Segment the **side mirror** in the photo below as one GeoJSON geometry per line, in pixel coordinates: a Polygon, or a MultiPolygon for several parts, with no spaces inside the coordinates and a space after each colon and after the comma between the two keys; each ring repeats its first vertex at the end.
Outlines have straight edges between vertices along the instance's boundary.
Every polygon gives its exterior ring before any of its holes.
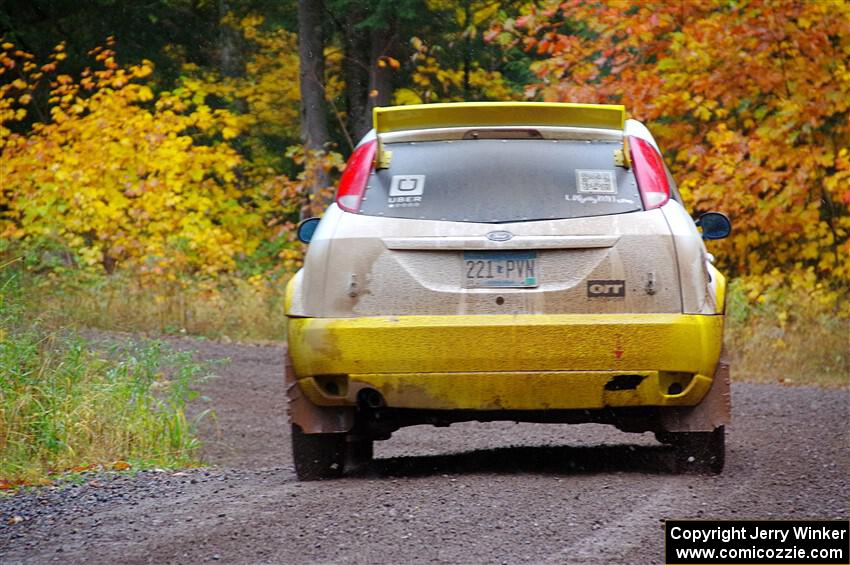
{"type": "Polygon", "coordinates": [[[297,227],[297,237],[302,243],[309,244],[320,221],[320,218],[313,217],[302,220],[297,227]]]}
{"type": "Polygon", "coordinates": [[[725,214],[717,212],[707,212],[702,214],[696,222],[696,225],[702,229],[702,238],[708,240],[715,240],[722,239],[730,235],[732,227],[731,222],[725,214]]]}

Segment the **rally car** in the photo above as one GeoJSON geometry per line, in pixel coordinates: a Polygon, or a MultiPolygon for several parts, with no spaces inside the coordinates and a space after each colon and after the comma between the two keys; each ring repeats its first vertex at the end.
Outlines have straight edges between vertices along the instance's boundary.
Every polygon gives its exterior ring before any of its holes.
{"type": "Polygon", "coordinates": [[[687,211],[652,134],[639,122],[626,118],[623,106],[556,103],[456,103],[376,108],[373,130],[355,147],[340,182],[335,200],[321,218],[301,222],[298,236],[309,244],[304,263],[287,287],[288,345],[286,371],[295,469],[300,479],[331,478],[371,460],[374,444],[403,426],[501,420],[562,423],[607,423],[629,432],[654,432],[660,441],[671,444],[676,469],[719,472],[724,463],[724,427],[730,419],[729,374],[723,351],[725,278],[714,266],[703,240],[726,237],[732,227],[725,215],[711,211],[694,220],[687,211]]]}

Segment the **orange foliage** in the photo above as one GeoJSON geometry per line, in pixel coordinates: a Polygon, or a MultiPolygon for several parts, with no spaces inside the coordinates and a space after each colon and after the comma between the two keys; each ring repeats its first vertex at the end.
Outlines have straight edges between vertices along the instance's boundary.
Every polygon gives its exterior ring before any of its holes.
{"type": "Polygon", "coordinates": [[[734,274],[750,275],[754,284],[769,285],[792,279],[795,286],[832,286],[834,299],[850,282],[850,111],[850,2],[748,1],[705,0],[700,2],[636,1],[602,2],[571,0],[548,3],[544,9],[529,8],[525,16],[496,25],[489,35],[504,44],[520,45],[537,57],[531,68],[540,80],[526,95],[547,100],[625,104],[632,116],[647,123],[657,137],[685,197],[697,210],[718,209],[733,217],[734,236],[717,244],[728,269],[734,274]]]}

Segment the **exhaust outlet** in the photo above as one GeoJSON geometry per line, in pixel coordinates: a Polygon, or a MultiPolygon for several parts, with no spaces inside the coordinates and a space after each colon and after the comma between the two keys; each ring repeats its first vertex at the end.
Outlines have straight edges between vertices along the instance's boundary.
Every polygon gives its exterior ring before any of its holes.
{"type": "Polygon", "coordinates": [[[358,392],[358,401],[360,405],[373,409],[376,409],[385,406],[385,402],[381,394],[376,390],[369,388],[365,388],[358,392]]]}

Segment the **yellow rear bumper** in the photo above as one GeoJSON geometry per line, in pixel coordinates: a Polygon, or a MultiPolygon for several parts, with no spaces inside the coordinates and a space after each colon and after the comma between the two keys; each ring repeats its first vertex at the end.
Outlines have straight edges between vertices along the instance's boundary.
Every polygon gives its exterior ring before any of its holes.
{"type": "Polygon", "coordinates": [[[710,387],[722,345],[723,316],[664,314],[611,315],[412,316],[339,319],[295,318],[289,320],[289,349],[299,386],[314,405],[339,406],[355,404],[359,390],[370,387],[380,392],[388,406],[403,408],[492,410],[595,409],[607,406],[685,406],[698,404],[710,387]]]}

